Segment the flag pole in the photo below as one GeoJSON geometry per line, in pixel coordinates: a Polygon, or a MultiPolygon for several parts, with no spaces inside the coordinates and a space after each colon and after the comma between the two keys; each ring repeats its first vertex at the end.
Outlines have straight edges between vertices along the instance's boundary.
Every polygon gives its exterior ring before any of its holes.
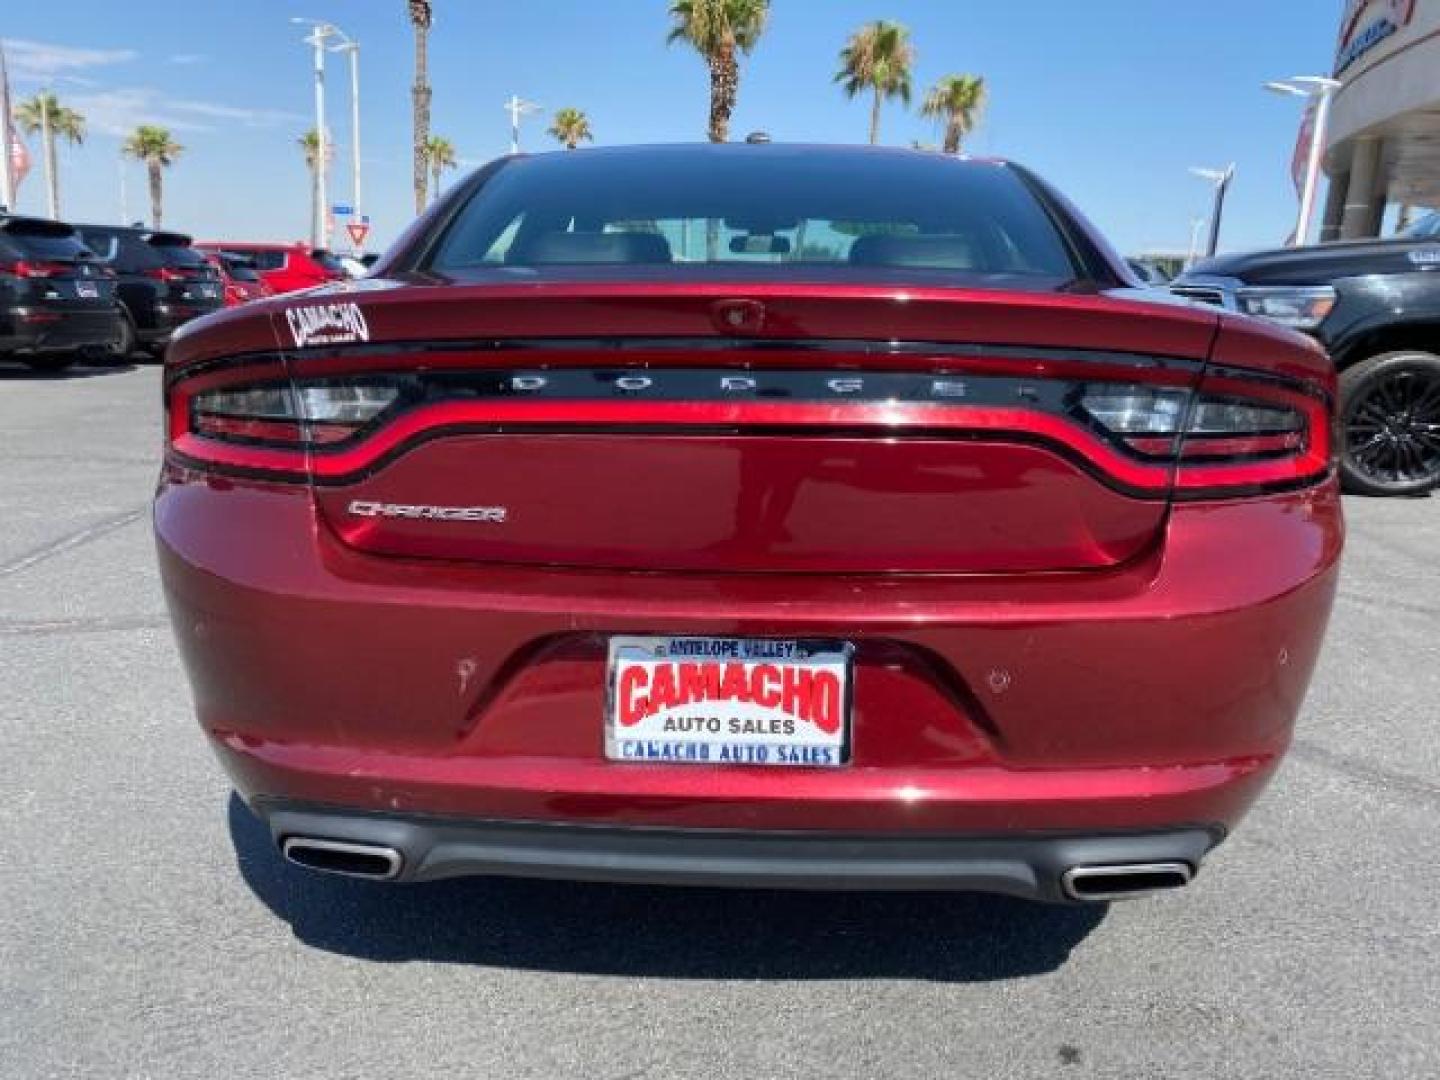
{"type": "Polygon", "coordinates": [[[7,212],[13,212],[15,205],[15,180],[13,169],[14,136],[8,71],[3,42],[0,40],[0,140],[3,144],[3,160],[0,164],[0,203],[7,212]]]}

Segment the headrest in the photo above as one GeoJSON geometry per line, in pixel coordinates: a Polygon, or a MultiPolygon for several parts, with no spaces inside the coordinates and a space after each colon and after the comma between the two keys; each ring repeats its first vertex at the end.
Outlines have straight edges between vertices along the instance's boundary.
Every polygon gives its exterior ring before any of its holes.
{"type": "Polygon", "coordinates": [[[667,263],[673,260],[668,242],[660,234],[641,232],[548,232],[535,237],[519,249],[512,248],[507,257],[506,262],[530,265],[563,264],[612,264],[667,263]]]}
{"type": "Polygon", "coordinates": [[[880,235],[868,235],[857,238],[852,244],[848,258],[854,264],[877,266],[912,267],[943,269],[971,269],[981,264],[975,246],[969,237],[958,235],[903,236],[880,235]]]}

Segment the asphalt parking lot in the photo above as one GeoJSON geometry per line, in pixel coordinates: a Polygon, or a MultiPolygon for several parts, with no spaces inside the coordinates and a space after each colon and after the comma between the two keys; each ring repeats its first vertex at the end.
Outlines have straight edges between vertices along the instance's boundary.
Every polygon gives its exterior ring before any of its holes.
{"type": "Polygon", "coordinates": [[[1189,891],[1111,906],[1072,910],[983,897],[739,893],[490,881],[393,888],[311,876],[283,864],[237,802],[194,727],[154,568],[147,509],[160,443],[156,367],[77,368],[62,379],[0,368],[0,1077],[1008,1077],[1428,1077],[1440,1075],[1440,609],[1440,499],[1348,502],[1351,540],[1335,620],[1292,755],[1267,797],[1189,891]]]}

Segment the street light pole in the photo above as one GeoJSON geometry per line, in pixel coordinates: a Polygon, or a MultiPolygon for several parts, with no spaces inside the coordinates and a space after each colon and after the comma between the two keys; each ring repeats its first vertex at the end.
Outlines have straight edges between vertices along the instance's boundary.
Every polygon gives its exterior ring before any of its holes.
{"type": "Polygon", "coordinates": [[[520,153],[519,132],[519,123],[522,116],[532,113],[542,111],[542,106],[523,99],[513,94],[504,106],[510,114],[511,120],[511,146],[510,153],[514,155],[520,153]]]}
{"type": "Polygon", "coordinates": [[[312,32],[302,40],[313,47],[314,64],[317,153],[314,216],[311,239],[312,247],[329,248],[327,175],[330,153],[325,117],[324,59],[328,39],[338,32],[331,24],[294,16],[292,23],[312,26],[312,32]]]}
{"type": "Polygon", "coordinates": [[[1217,252],[1226,196],[1237,167],[1232,163],[1222,170],[1218,169],[1192,167],[1189,171],[1194,175],[1213,183],[1215,188],[1207,250],[1207,257],[1213,257],[1217,252]]]}
{"type": "Polygon", "coordinates": [[[352,209],[355,220],[362,220],[362,209],[360,122],[359,67],[359,44],[351,39],[341,48],[349,53],[351,78],[352,190],[352,209]]]}
{"type": "Polygon", "coordinates": [[[314,51],[315,105],[317,140],[317,180],[315,190],[314,233],[311,246],[318,248],[328,247],[328,193],[327,188],[329,152],[325,115],[324,84],[324,43],[327,35],[323,33],[324,27],[317,26],[307,40],[312,43],[314,51]]]}
{"type": "Polygon", "coordinates": [[[1302,190],[1300,206],[1294,238],[1294,246],[1304,246],[1310,233],[1331,106],[1335,91],[1342,85],[1338,80],[1319,76],[1298,76],[1289,80],[1266,83],[1265,88],[1273,92],[1310,99],[1317,98],[1307,157],[1307,165],[1302,190]]]}

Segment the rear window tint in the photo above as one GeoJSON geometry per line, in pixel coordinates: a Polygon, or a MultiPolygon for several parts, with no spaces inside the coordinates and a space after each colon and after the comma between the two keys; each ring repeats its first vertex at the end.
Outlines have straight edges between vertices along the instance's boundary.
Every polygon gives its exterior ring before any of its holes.
{"type": "Polygon", "coordinates": [[[228,256],[220,256],[221,261],[228,276],[237,281],[248,282],[259,282],[260,278],[252,261],[228,256]]]}
{"type": "Polygon", "coordinates": [[[105,230],[81,229],[86,245],[103,261],[112,264],[121,272],[133,272],[159,268],[165,264],[158,252],[136,234],[123,232],[110,232],[105,230]]]}
{"type": "Polygon", "coordinates": [[[149,245],[156,251],[166,266],[177,267],[203,267],[208,265],[204,255],[188,245],[174,244],[153,244],[149,245]]]}
{"type": "Polygon", "coordinates": [[[642,276],[732,273],[781,279],[833,277],[961,281],[983,285],[986,278],[1033,278],[1064,283],[1077,275],[1067,247],[1043,206],[1011,168],[991,164],[961,163],[937,154],[772,147],[714,152],[688,147],[574,154],[560,153],[510,161],[482,185],[460,212],[435,251],[430,268],[462,276],[528,271],[573,277],[612,276],[628,267],[642,276]]]}
{"type": "Polygon", "coordinates": [[[37,260],[73,260],[86,254],[86,246],[77,234],[57,235],[46,232],[41,233],[19,232],[7,230],[4,235],[7,245],[22,257],[37,260]]]}
{"type": "Polygon", "coordinates": [[[243,256],[252,260],[257,269],[269,271],[283,269],[286,264],[286,252],[279,250],[253,250],[255,251],[243,252],[243,256]]]}
{"type": "Polygon", "coordinates": [[[310,252],[311,258],[324,269],[330,272],[338,274],[345,274],[346,272],[343,264],[338,257],[325,250],[316,249],[310,252]]]}

